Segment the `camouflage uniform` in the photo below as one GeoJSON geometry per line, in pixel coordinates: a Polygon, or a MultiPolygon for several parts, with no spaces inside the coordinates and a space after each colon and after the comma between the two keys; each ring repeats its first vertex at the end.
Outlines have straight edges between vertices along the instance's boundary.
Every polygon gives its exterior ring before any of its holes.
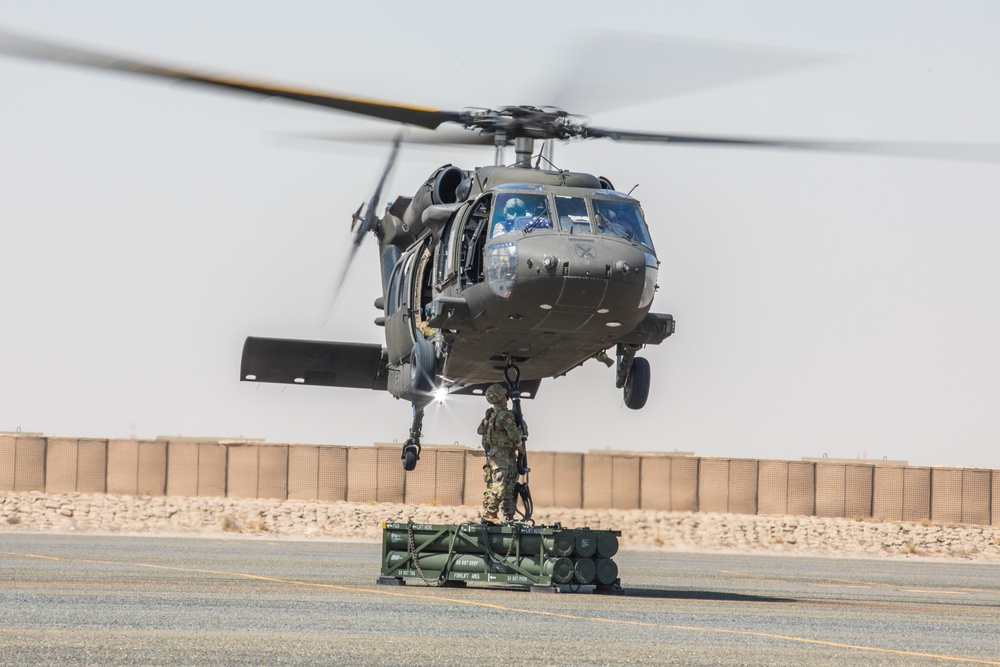
{"type": "Polygon", "coordinates": [[[506,392],[502,386],[494,384],[486,392],[487,399],[493,406],[487,412],[478,429],[478,433],[483,436],[482,443],[487,455],[487,463],[484,467],[484,478],[488,486],[483,497],[483,518],[487,520],[498,520],[498,511],[502,509],[505,520],[513,520],[515,508],[514,487],[518,480],[517,463],[517,455],[522,446],[521,430],[517,427],[514,413],[506,407],[506,392]]]}

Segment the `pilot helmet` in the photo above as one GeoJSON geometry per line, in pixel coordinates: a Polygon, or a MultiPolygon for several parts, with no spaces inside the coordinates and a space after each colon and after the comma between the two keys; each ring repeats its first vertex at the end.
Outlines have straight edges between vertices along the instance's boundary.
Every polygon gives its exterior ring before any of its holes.
{"type": "Polygon", "coordinates": [[[526,214],[526,206],[523,200],[515,197],[508,200],[504,207],[504,214],[509,220],[526,214]]]}
{"type": "Polygon", "coordinates": [[[496,404],[503,403],[507,398],[507,391],[501,384],[493,384],[486,390],[485,395],[488,402],[492,404],[496,404]]]}

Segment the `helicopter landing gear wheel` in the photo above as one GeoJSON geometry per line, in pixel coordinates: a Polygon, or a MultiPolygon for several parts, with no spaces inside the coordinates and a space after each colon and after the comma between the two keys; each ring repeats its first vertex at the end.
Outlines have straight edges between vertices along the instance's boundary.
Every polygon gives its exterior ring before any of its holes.
{"type": "Polygon", "coordinates": [[[410,371],[411,387],[418,392],[429,393],[433,388],[436,363],[434,348],[430,342],[419,336],[412,349],[410,360],[410,371]]]}
{"type": "Polygon", "coordinates": [[[411,471],[415,469],[416,464],[420,457],[421,444],[420,440],[421,434],[422,421],[424,413],[424,409],[427,403],[413,403],[412,407],[413,413],[413,418],[409,434],[410,436],[405,442],[402,448],[401,455],[404,471],[411,471]]]}
{"type": "Polygon", "coordinates": [[[413,471],[419,458],[419,446],[413,443],[413,439],[408,439],[403,447],[402,452],[403,469],[406,471],[413,471]]]}
{"type": "Polygon", "coordinates": [[[645,358],[635,357],[632,362],[623,389],[624,401],[627,407],[633,410],[640,410],[647,402],[650,384],[651,372],[649,363],[645,358]]]}

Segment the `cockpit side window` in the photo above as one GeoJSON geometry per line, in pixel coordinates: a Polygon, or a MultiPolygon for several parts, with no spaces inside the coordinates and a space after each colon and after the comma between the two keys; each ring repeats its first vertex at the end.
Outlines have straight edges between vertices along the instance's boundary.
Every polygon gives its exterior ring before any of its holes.
{"type": "Polygon", "coordinates": [[[460,262],[455,260],[462,255],[459,246],[459,240],[463,226],[460,218],[456,216],[450,223],[446,233],[442,235],[440,246],[441,250],[438,257],[437,278],[438,283],[442,285],[451,280],[458,271],[460,262]]]}
{"type": "Polygon", "coordinates": [[[575,233],[588,233],[592,232],[590,219],[584,198],[579,197],[555,196],[556,206],[560,229],[575,233]]]}
{"type": "Polygon", "coordinates": [[[645,246],[649,249],[654,249],[639,205],[633,201],[594,199],[592,201],[597,229],[599,233],[614,235],[645,246]]]}
{"type": "Polygon", "coordinates": [[[529,231],[535,229],[552,229],[552,224],[547,195],[535,194],[505,193],[497,196],[490,225],[490,239],[501,235],[516,231],[529,231]]]}
{"type": "Polygon", "coordinates": [[[492,200],[492,194],[485,194],[474,204],[462,227],[462,231],[460,239],[461,247],[459,255],[461,280],[463,288],[482,281],[482,251],[486,238],[492,200]]]}

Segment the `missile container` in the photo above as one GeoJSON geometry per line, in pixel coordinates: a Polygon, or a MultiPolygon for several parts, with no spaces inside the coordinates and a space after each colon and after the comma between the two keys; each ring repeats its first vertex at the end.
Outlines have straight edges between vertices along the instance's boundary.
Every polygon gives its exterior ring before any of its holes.
{"type": "Polygon", "coordinates": [[[598,593],[621,593],[617,564],[611,559],[618,552],[620,531],[603,531],[586,528],[570,529],[560,526],[535,526],[517,523],[498,525],[476,523],[436,525],[408,523],[383,523],[381,585],[398,585],[419,582],[436,586],[464,586],[470,583],[492,586],[529,586],[533,591],[554,592],[575,592],[586,588],[598,593]]]}

